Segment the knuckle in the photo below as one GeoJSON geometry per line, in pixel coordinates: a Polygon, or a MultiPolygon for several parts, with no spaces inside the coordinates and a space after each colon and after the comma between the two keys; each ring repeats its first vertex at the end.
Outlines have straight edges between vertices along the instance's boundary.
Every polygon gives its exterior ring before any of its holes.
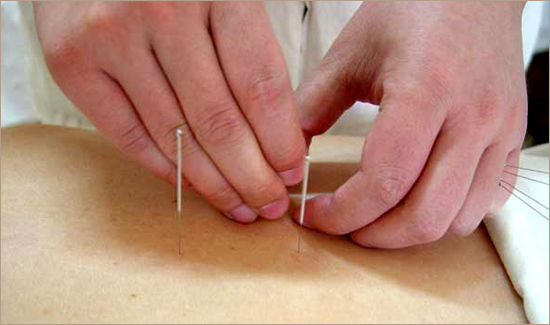
{"type": "Polygon", "coordinates": [[[449,81],[450,76],[446,73],[432,67],[432,70],[426,72],[423,77],[418,79],[413,85],[416,89],[425,89],[418,96],[423,98],[417,98],[417,101],[421,103],[425,103],[425,107],[438,107],[437,103],[445,101],[451,93],[451,81],[449,81]]]}
{"type": "Polygon", "coordinates": [[[417,214],[417,220],[413,222],[408,232],[408,237],[410,241],[416,244],[430,243],[438,240],[444,236],[447,230],[447,228],[443,222],[441,222],[441,216],[443,215],[435,211],[425,210],[424,213],[417,214]]]}
{"type": "Polygon", "coordinates": [[[187,123],[183,121],[183,123],[176,125],[172,125],[161,128],[167,131],[161,131],[162,136],[159,139],[160,146],[164,153],[167,154],[170,159],[175,160],[177,153],[177,136],[176,134],[177,130],[181,130],[182,148],[188,154],[194,152],[195,145],[195,141],[187,123]]]}
{"type": "Polygon", "coordinates": [[[148,16],[152,18],[156,21],[163,21],[170,20],[174,18],[174,14],[176,11],[177,2],[167,1],[157,1],[159,2],[151,1],[146,1],[141,3],[140,4],[145,12],[146,11],[148,16]]]}
{"type": "Polygon", "coordinates": [[[173,1],[144,1],[142,2],[133,2],[132,5],[138,6],[145,14],[145,18],[157,28],[164,30],[178,28],[181,23],[181,12],[188,17],[199,17],[202,11],[201,8],[207,6],[207,3],[197,2],[191,1],[187,2],[173,1]]]}
{"type": "Polygon", "coordinates": [[[177,152],[177,139],[176,132],[178,128],[178,126],[170,126],[172,127],[167,127],[165,132],[162,134],[164,134],[159,140],[159,144],[161,148],[168,156],[171,160],[175,160],[175,159],[177,152]]]}
{"type": "Polygon", "coordinates": [[[484,90],[480,100],[478,114],[477,119],[484,122],[486,124],[487,122],[494,123],[502,119],[502,110],[503,106],[502,97],[497,90],[492,88],[488,86],[484,90]]]}
{"type": "Polygon", "coordinates": [[[387,98],[392,98],[397,102],[406,102],[412,106],[432,110],[439,110],[443,107],[450,107],[450,105],[441,105],[441,103],[449,103],[451,93],[452,78],[452,74],[447,71],[439,65],[427,65],[418,70],[418,75],[403,76],[396,73],[388,75],[384,80],[384,96],[387,98]]]}
{"type": "MultiPolygon", "coordinates": [[[[473,109],[469,110],[456,110],[456,114],[453,123],[448,124],[460,129],[459,132],[464,132],[475,137],[479,137],[483,139],[490,139],[502,129],[506,119],[506,114],[504,109],[505,105],[503,101],[503,97],[499,92],[497,87],[491,85],[487,85],[482,89],[473,109]]],[[[486,141],[480,141],[478,144],[482,146],[486,145],[486,141]]]]}
{"type": "Polygon", "coordinates": [[[118,21],[117,13],[115,11],[112,4],[108,2],[97,1],[92,3],[86,13],[84,17],[84,32],[91,34],[103,34],[108,33],[117,29],[118,21]]]}
{"type": "Polygon", "coordinates": [[[139,123],[135,123],[122,132],[118,140],[120,147],[122,151],[131,154],[135,154],[143,152],[149,145],[148,140],[148,135],[144,127],[139,123]]]}
{"type": "Polygon", "coordinates": [[[289,167],[299,166],[300,165],[304,162],[304,158],[306,154],[306,150],[305,143],[303,139],[300,139],[300,141],[294,143],[288,146],[287,147],[283,152],[284,157],[287,157],[287,162],[288,160],[289,167]]]}
{"type": "MultiPolygon", "coordinates": [[[[192,155],[201,151],[202,150],[198,144],[190,127],[187,122],[184,122],[175,128],[182,131],[181,135],[182,143],[182,152],[187,155],[192,155]]],[[[177,151],[177,146],[176,150],[177,151]]]]}
{"type": "Polygon", "coordinates": [[[286,191],[285,187],[274,178],[266,177],[258,177],[260,178],[250,180],[246,187],[242,191],[242,196],[244,200],[248,202],[252,206],[258,208],[262,207],[266,204],[270,203],[277,199],[281,198],[285,195],[286,191]]]}
{"type": "Polygon", "coordinates": [[[43,49],[44,57],[53,75],[55,76],[61,73],[67,72],[74,67],[77,66],[80,59],[80,54],[78,49],[76,45],[72,42],[62,38],[61,40],[57,41],[52,44],[44,44],[43,49]]]}
{"type": "MultiPolygon", "coordinates": [[[[305,141],[303,139],[295,139],[291,142],[285,141],[281,141],[282,145],[278,145],[277,152],[273,153],[267,153],[269,161],[273,164],[273,167],[282,172],[302,165],[303,164],[306,153],[305,141]]],[[[274,139],[274,141],[279,141],[278,139],[274,139]]]]}
{"type": "Polygon", "coordinates": [[[231,146],[239,143],[244,137],[246,133],[246,129],[242,122],[242,118],[237,107],[231,102],[223,102],[219,104],[209,105],[201,109],[201,113],[198,118],[197,132],[196,135],[199,140],[207,145],[218,146],[231,146]]]}
{"type": "Polygon", "coordinates": [[[248,192],[250,196],[265,198],[266,201],[270,201],[270,197],[274,194],[278,194],[277,186],[274,181],[270,181],[266,179],[260,179],[255,181],[252,181],[248,187],[248,192]]]}
{"type": "MultiPolygon", "coordinates": [[[[269,105],[277,102],[282,95],[284,95],[286,83],[286,76],[279,73],[268,73],[251,81],[246,91],[247,100],[256,103],[263,105],[269,105]]],[[[277,106],[272,105],[271,109],[277,106]]]]}
{"type": "Polygon", "coordinates": [[[376,174],[375,188],[377,197],[387,206],[396,206],[406,194],[410,185],[412,184],[412,180],[411,173],[401,168],[391,167],[382,167],[376,174]]]}
{"type": "Polygon", "coordinates": [[[215,206],[221,209],[226,210],[230,207],[234,206],[235,201],[239,200],[237,196],[232,187],[227,184],[222,185],[206,191],[203,194],[204,198],[211,202],[215,206]]]}

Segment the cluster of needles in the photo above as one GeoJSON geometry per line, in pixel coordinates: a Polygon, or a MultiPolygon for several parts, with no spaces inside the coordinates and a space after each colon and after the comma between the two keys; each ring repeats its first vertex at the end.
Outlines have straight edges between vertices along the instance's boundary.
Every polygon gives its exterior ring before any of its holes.
{"type": "MultiPolygon", "coordinates": [[[[523,191],[515,187],[511,184],[500,178],[499,186],[530,208],[544,219],[549,220],[548,216],[547,216],[533,205],[526,201],[529,200],[534,203],[548,212],[549,211],[549,207],[545,205],[523,191]],[[518,194],[514,193],[516,192],[524,196],[525,198],[520,197],[518,194]]],[[[505,165],[505,169],[503,173],[509,174],[514,176],[520,178],[540,184],[547,186],[549,186],[549,183],[534,178],[519,174],[520,171],[529,172],[548,175],[550,172],[546,171],[520,167],[515,166],[505,165]],[[515,172],[508,171],[506,168],[515,170],[515,172]]]]}

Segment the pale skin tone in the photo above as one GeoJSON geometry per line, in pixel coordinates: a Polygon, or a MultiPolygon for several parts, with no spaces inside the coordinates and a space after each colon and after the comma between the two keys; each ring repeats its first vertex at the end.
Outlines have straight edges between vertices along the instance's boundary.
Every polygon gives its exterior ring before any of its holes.
{"type": "Polygon", "coordinates": [[[301,181],[305,143],[299,124],[286,64],[271,29],[267,14],[262,3],[167,2],[117,2],[55,3],[34,4],[38,32],[48,65],[56,81],[67,96],[117,147],[168,182],[176,184],[176,130],[179,126],[183,132],[183,173],[187,182],[221,212],[239,222],[250,223],[260,216],[270,219],[281,217],[288,208],[289,200],[285,185],[293,185],[301,181]]]}
{"type": "Polygon", "coordinates": [[[466,236],[478,226],[487,213],[501,206],[509,194],[497,186],[501,178],[514,185],[514,178],[502,172],[505,165],[517,165],[526,126],[526,95],[521,45],[521,3],[417,2],[373,2],[364,4],[346,26],[322,61],[293,94],[284,62],[262,4],[221,3],[135,4],[52,3],[35,5],[39,34],[51,72],[65,93],[118,147],[164,179],[174,184],[175,151],[173,129],[184,124],[184,175],[187,181],[219,210],[236,221],[253,222],[258,215],[272,220],[281,216],[289,205],[285,186],[300,182],[306,143],[329,128],[343,112],[358,100],[380,105],[380,112],[364,145],[360,170],[334,193],[309,200],[306,207],[305,226],[332,234],[349,234],[352,240],[365,247],[397,248],[432,242],[449,232],[466,236]],[[48,15],[72,18],[47,20],[48,15]]]}

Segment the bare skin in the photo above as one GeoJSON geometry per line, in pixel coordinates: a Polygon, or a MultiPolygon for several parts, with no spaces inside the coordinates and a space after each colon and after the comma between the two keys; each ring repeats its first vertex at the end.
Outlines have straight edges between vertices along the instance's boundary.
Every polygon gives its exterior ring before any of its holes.
{"type": "Polygon", "coordinates": [[[521,21],[522,3],[420,2],[374,2],[364,4],[336,40],[319,67],[297,90],[297,99],[302,127],[309,136],[320,134],[330,127],[341,114],[357,100],[380,104],[380,112],[364,145],[360,170],[331,195],[318,196],[307,203],[305,220],[307,226],[333,234],[348,234],[358,244],[369,247],[397,248],[436,241],[448,232],[466,236],[478,227],[486,213],[501,206],[509,195],[498,186],[500,178],[512,184],[516,179],[502,172],[505,165],[516,165],[526,129],[526,91],[521,44],[521,21]]]}
{"type": "Polygon", "coordinates": [[[289,200],[285,185],[293,185],[301,181],[305,143],[299,124],[286,64],[271,29],[263,3],[161,2],[40,2],[34,4],[38,34],[52,75],[68,98],[120,149],[166,181],[175,184],[176,141],[174,132],[179,126],[183,131],[183,171],[186,180],[213,205],[231,219],[246,223],[254,221],[258,215],[270,219],[279,218],[287,209],[289,200]]]}
{"type": "MultiPolygon", "coordinates": [[[[274,323],[526,323],[522,300],[515,291],[485,228],[481,227],[467,238],[447,237],[434,244],[398,250],[363,249],[344,239],[302,229],[302,252],[296,252],[297,228],[288,218],[275,222],[259,221],[249,225],[243,225],[224,219],[195,193],[185,192],[182,252],[179,256],[177,222],[174,213],[174,189],[133,163],[95,132],[49,125],[27,125],[2,129],[1,146],[2,203],[1,208],[1,320],[3,324],[26,323],[264,323],[268,320],[274,323]]],[[[352,173],[359,159],[362,143],[355,138],[323,136],[316,140],[310,152],[313,158],[309,188],[311,193],[330,191],[352,173]]]]}

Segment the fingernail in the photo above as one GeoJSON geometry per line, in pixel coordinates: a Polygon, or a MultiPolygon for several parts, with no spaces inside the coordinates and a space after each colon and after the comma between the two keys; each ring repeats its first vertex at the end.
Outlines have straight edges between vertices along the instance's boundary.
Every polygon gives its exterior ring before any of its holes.
{"type": "Polygon", "coordinates": [[[246,223],[250,223],[254,221],[257,217],[257,214],[250,209],[246,204],[241,204],[240,206],[234,209],[229,213],[228,217],[239,222],[246,223]]]}
{"type": "Polygon", "coordinates": [[[275,219],[282,216],[287,209],[289,204],[289,200],[288,196],[285,196],[285,197],[277,200],[266,205],[265,205],[259,209],[259,212],[262,217],[269,219],[275,219]]]}
{"type": "Polygon", "coordinates": [[[279,175],[283,181],[286,186],[290,186],[298,184],[302,179],[303,174],[302,172],[303,168],[295,168],[282,172],[280,172],[279,175]]]}

